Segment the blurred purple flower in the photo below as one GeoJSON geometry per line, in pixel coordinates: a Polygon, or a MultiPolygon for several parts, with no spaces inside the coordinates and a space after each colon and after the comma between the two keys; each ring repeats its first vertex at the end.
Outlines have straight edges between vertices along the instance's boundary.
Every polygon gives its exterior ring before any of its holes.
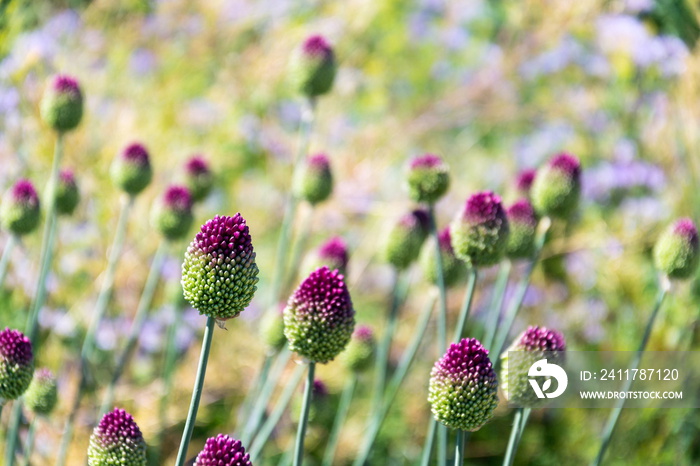
{"type": "Polygon", "coordinates": [[[562,122],[551,122],[533,130],[533,131],[516,142],[514,150],[518,166],[539,166],[548,157],[565,147],[573,139],[575,132],[571,126],[562,122]]]}
{"type": "Polygon", "coordinates": [[[643,23],[638,18],[629,15],[615,14],[606,14],[600,16],[596,22],[597,44],[604,53],[609,54],[622,53],[626,55],[632,56],[634,52],[646,43],[649,38],[649,34],[643,23]]]}
{"type": "Polygon", "coordinates": [[[301,109],[299,105],[296,101],[288,100],[282,100],[277,106],[277,115],[283,127],[294,130],[298,128],[301,121],[301,109]]]}
{"type": "Polygon", "coordinates": [[[43,29],[49,36],[56,40],[61,40],[68,36],[78,37],[78,31],[82,26],[82,22],[78,13],[74,10],[68,9],[60,12],[55,15],[46,22],[43,29]]]}
{"type": "Polygon", "coordinates": [[[469,35],[466,29],[461,26],[453,26],[442,31],[440,35],[440,41],[448,50],[452,50],[454,51],[462,49],[469,43],[469,35]]]}
{"type": "Polygon", "coordinates": [[[144,76],[153,72],[157,65],[157,57],[151,50],[140,48],[133,51],[129,60],[129,67],[134,74],[138,76],[144,76]]]}
{"type": "Polygon", "coordinates": [[[521,66],[521,72],[526,79],[534,79],[543,75],[550,75],[561,71],[573,64],[583,62],[585,56],[585,52],[582,46],[577,40],[570,36],[565,36],[554,48],[543,53],[535,57],[521,66]]]}
{"type": "Polygon", "coordinates": [[[651,11],[654,7],[654,0],[625,0],[624,5],[624,12],[631,14],[635,14],[647,12],[651,11]]]}

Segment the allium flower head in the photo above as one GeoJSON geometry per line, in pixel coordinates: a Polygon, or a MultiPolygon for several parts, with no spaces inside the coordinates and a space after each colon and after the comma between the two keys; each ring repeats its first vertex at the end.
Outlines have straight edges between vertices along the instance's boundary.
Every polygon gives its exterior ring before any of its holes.
{"type": "Polygon", "coordinates": [[[16,235],[21,236],[30,233],[36,229],[40,221],[40,202],[36,191],[32,183],[28,180],[22,179],[15,183],[7,192],[0,207],[0,221],[5,229],[16,235]]]}
{"type": "Polygon", "coordinates": [[[294,87],[307,97],[316,97],[325,94],[332,88],[337,68],[334,52],[330,45],[325,38],[319,35],[315,35],[306,39],[302,45],[293,56],[290,66],[290,73],[294,87]]]}
{"type": "Polygon", "coordinates": [[[467,201],[465,207],[457,216],[452,223],[450,229],[452,246],[457,257],[469,263],[474,267],[490,266],[499,262],[504,255],[510,231],[508,220],[499,196],[489,191],[485,191],[472,195],[467,201]]]}
{"type": "Polygon", "coordinates": [[[49,415],[53,410],[57,402],[57,385],[56,380],[52,372],[48,368],[43,368],[36,371],[30,384],[24,395],[24,402],[27,407],[36,414],[45,415],[49,415]]]}
{"type": "Polygon", "coordinates": [[[93,466],[123,465],[138,466],[143,466],[147,465],[146,445],[141,431],[131,415],[122,409],[115,408],[114,410],[105,414],[98,425],[94,429],[90,439],[88,450],[88,465],[93,466]]]}
{"type": "Polygon", "coordinates": [[[502,388],[506,398],[511,403],[523,407],[535,407],[547,401],[537,397],[529,382],[528,371],[533,364],[542,359],[547,359],[547,363],[564,364],[566,346],[564,337],[560,332],[542,327],[530,326],[516,338],[512,345],[501,354],[501,374],[502,388]]]}
{"type": "Polygon", "coordinates": [[[683,218],[670,225],[661,235],[657,241],[654,250],[654,254],[655,264],[658,269],[672,279],[686,279],[692,276],[696,271],[700,257],[698,232],[696,227],[692,220],[688,218],[683,218]]]}
{"type": "Polygon", "coordinates": [[[521,199],[509,207],[506,212],[509,220],[510,233],[506,249],[506,255],[513,259],[531,258],[535,251],[535,244],[537,224],[537,217],[531,203],[526,199],[521,199]]]}
{"type": "Polygon", "coordinates": [[[70,170],[62,170],[59,175],[56,193],[56,206],[57,212],[61,215],[71,215],[74,211],[78,204],[80,199],[80,195],[78,187],[75,180],[74,173],[70,170]]]}
{"type": "Polygon", "coordinates": [[[146,147],[139,143],[132,143],[125,148],[115,159],[112,165],[110,174],[114,183],[121,189],[130,195],[135,196],[145,189],[151,182],[153,174],[150,162],[150,157],[146,147]]]}
{"type": "MultiPolygon", "coordinates": [[[[462,281],[466,275],[467,268],[465,263],[456,257],[452,246],[450,229],[446,226],[438,235],[438,240],[442,262],[443,279],[446,287],[451,287],[456,285],[462,281]]],[[[429,247],[424,248],[421,259],[421,265],[425,276],[428,281],[437,285],[437,263],[434,244],[429,247]]]]}
{"type": "Polygon", "coordinates": [[[449,428],[473,431],[480,429],[491,418],[498,403],[498,383],[487,351],[478,340],[470,338],[451,344],[444,356],[436,362],[431,372],[428,401],[431,405],[431,410],[436,420],[449,428]]]}
{"type": "Polygon", "coordinates": [[[30,384],[33,376],[34,368],[34,361],[31,341],[23,334],[16,330],[5,328],[0,334],[0,401],[5,400],[14,400],[21,396],[26,390],[30,384]]]}
{"type": "Polygon", "coordinates": [[[450,179],[448,167],[439,156],[431,154],[426,154],[413,159],[410,164],[407,180],[409,191],[409,197],[416,202],[422,202],[432,204],[441,198],[448,191],[450,179]]]}
{"type": "Polygon", "coordinates": [[[240,441],[223,434],[219,434],[215,437],[208,438],[203,449],[197,456],[194,465],[197,466],[252,466],[249,455],[240,441]]]}
{"type": "Polygon", "coordinates": [[[420,209],[416,209],[400,218],[398,222],[389,233],[385,247],[385,256],[387,261],[399,270],[407,268],[413,262],[418,258],[422,246],[429,232],[430,224],[430,219],[427,211],[420,209]]]}
{"type": "Polygon", "coordinates": [[[536,169],[525,169],[519,172],[516,178],[515,186],[518,196],[525,198],[530,198],[530,192],[536,173],[536,169]]]}
{"type": "Polygon", "coordinates": [[[154,225],[167,240],[176,240],[181,238],[186,235],[190,228],[193,220],[192,207],[192,198],[188,189],[180,186],[170,186],[165,192],[163,196],[155,203],[152,213],[152,221],[154,225]]]}
{"type": "Polygon", "coordinates": [[[286,343],[286,338],[284,334],[284,325],[283,312],[276,310],[271,310],[266,312],[261,321],[260,328],[260,335],[263,341],[271,350],[278,351],[282,349],[286,343]]]}
{"type": "Polygon", "coordinates": [[[342,274],[337,270],[332,271],[324,266],[311,273],[291,295],[284,311],[284,332],[291,350],[310,361],[324,363],[334,359],[346,346],[351,338],[355,323],[355,313],[350,296],[342,274]]]}
{"type": "Polygon", "coordinates": [[[537,172],[531,188],[531,195],[533,206],[539,215],[560,218],[567,218],[574,212],[578,205],[581,191],[581,176],[580,161],[574,156],[566,153],[562,153],[555,156],[543,167],[537,172]]]}
{"type": "Polygon", "coordinates": [[[326,154],[321,153],[307,157],[305,161],[303,171],[295,190],[298,197],[305,200],[311,204],[315,205],[328,199],[332,191],[333,185],[333,179],[329,160],[326,154]]]}
{"type": "Polygon", "coordinates": [[[371,366],[373,361],[376,349],[376,342],[373,331],[368,326],[360,326],[355,330],[347,347],[340,357],[344,365],[352,372],[363,372],[371,366]]]}
{"type": "Polygon", "coordinates": [[[346,274],[349,257],[347,246],[344,240],[340,237],[333,237],[321,245],[316,254],[316,261],[318,267],[326,265],[330,270],[338,269],[342,274],[346,274]]]}
{"type": "Polygon", "coordinates": [[[184,296],[193,307],[203,314],[221,321],[238,316],[250,303],[256,290],[257,276],[259,271],[255,261],[256,257],[249,232],[249,228],[241,215],[237,213],[234,217],[216,216],[203,225],[186,251],[182,269],[182,283],[184,296]]]}
{"type": "Polygon", "coordinates": [[[56,75],[50,80],[41,102],[41,115],[45,123],[58,132],[66,132],[71,130],[78,126],[82,118],[83,112],[83,96],[79,85],[76,79],[66,75],[56,75]]]}
{"type": "Polygon", "coordinates": [[[193,202],[201,202],[209,195],[214,183],[214,177],[208,164],[203,157],[199,155],[195,155],[187,161],[185,168],[186,184],[192,196],[193,202]]]}

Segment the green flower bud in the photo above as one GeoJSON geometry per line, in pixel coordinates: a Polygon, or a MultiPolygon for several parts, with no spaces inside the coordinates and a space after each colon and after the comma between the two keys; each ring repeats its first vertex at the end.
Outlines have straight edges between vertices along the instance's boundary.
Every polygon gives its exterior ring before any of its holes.
{"type": "Polygon", "coordinates": [[[72,171],[65,170],[60,172],[56,193],[56,207],[58,214],[67,216],[72,215],[80,200],[80,194],[72,171]]]}
{"type": "Polygon", "coordinates": [[[115,408],[112,412],[105,414],[91,435],[88,450],[88,466],[115,466],[119,465],[130,466],[147,466],[146,445],[141,431],[131,415],[122,409],[115,408]]]}
{"type": "Polygon", "coordinates": [[[312,98],[325,94],[332,88],[337,68],[336,62],[333,50],[326,40],[321,36],[317,35],[308,38],[303,45],[293,56],[290,68],[290,74],[294,88],[299,90],[304,95],[312,98]]]}
{"type": "Polygon", "coordinates": [[[376,343],[374,335],[371,329],[366,326],[361,326],[355,330],[347,347],[343,353],[339,357],[347,369],[357,373],[362,372],[370,368],[375,357],[376,343]]]}
{"type": "Polygon", "coordinates": [[[563,152],[551,159],[547,165],[538,171],[531,187],[532,204],[539,215],[565,219],[571,216],[578,206],[581,188],[581,175],[580,164],[577,158],[563,152]]]}
{"type": "Polygon", "coordinates": [[[416,202],[422,202],[430,204],[434,203],[442,197],[448,190],[450,181],[448,168],[441,158],[432,154],[426,154],[412,160],[410,166],[407,180],[409,191],[409,197],[416,202]]]}
{"type": "Polygon", "coordinates": [[[24,402],[27,407],[36,414],[45,415],[49,415],[53,410],[57,402],[57,385],[56,380],[52,372],[45,367],[36,371],[30,385],[24,395],[24,402]]]}
{"type": "Polygon", "coordinates": [[[83,97],[77,80],[71,77],[64,75],[58,75],[53,77],[48,87],[43,96],[40,107],[42,118],[47,125],[59,132],[66,132],[76,128],[82,119],[83,111],[83,97]]]}
{"type": "Polygon", "coordinates": [[[185,167],[186,177],[186,183],[187,187],[190,191],[192,198],[195,203],[203,201],[209,194],[214,184],[214,177],[206,161],[200,156],[193,156],[187,163],[185,167]]]}
{"type": "Polygon", "coordinates": [[[165,238],[172,241],[184,237],[188,232],[193,222],[192,205],[192,200],[189,192],[186,188],[178,186],[171,186],[166,191],[163,197],[154,206],[152,214],[152,222],[165,238]]]}
{"type": "Polygon", "coordinates": [[[512,259],[527,259],[532,257],[535,252],[535,246],[537,223],[537,219],[534,210],[529,201],[525,199],[521,199],[508,208],[506,212],[509,220],[510,233],[506,249],[506,255],[512,259]]]}
{"type": "Polygon", "coordinates": [[[677,221],[668,227],[662,235],[658,239],[654,249],[654,257],[656,268],[672,279],[686,279],[691,277],[697,269],[700,258],[699,243],[698,232],[692,220],[688,218],[684,218],[677,221]]]}
{"type": "Polygon", "coordinates": [[[34,370],[34,361],[31,341],[23,334],[18,331],[7,328],[0,332],[0,404],[7,400],[14,400],[20,397],[27,389],[32,381],[34,370]]]}
{"type": "Polygon", "coordinates": [[[333,178],[328,157],[324,154],[316,154],[316,155],[308,157],[303,168],[303,172],[295,189],[297,197],[305,200],[313,206],[328,199],[332,191],[333,185],[333,178]]]}
{"type": "Polygon", "coordinates": [[[397,269],[401,270],[406,268],[418,258],[420,253],[421,248],[429,232],[430,224],[430,218],[425,210],[417,209],[402,217],[390,232],[385,245],[385,257],[387,261],[397,269]]]}
{"type": "Polygon", "coordinates": [[[153,175],[148,152],[144,146],[138,143],[133,143],[125,148],[114,161],[111,168],[111,177],[116,186],[123,190],[129,195],[134,196],[140,193],[150,184],[153,175]]]}
{"type": "Polygon", "coordinates": [[[489,191],[473,194],[468,200],[463,211],[453,221],[450,228],[452,245],[456,256],[475,267],[483,267],[496,264],[501,260],[505,252],[510,230],[508,220],[502,206],[500,197],[489,191]]]}
{"type": "Polygon", "coordinates": [[[17,182],[5,195],[0,209],[0,221],[5,229],[18,236],[22,236],[32,232],[38,227],[40,220],[40,202],[36,191],[30,181],[22,179],[17,182]]]}
{"type": "MultiPolygon", "coordinates": [[[[467,268],[465,263],[457,258],[452,247],[450,230],[449,227],[439,233],[438,238],[442,262],[443,278],[446,287],[452,287],[462,282],[466,276],[467,268]]],[[[429,247],[424,248],[421,259],[421,265],[425,277],[430,283],[437,284],[438,276],[437,267],[437,263],[434,244],[429,247]]]]}
{"type": "Polygon", "coordinates": [[[284,332],[284,326],[283,313],[272,310],[267,312],[266,312],[261,321],[260,328],[260,335],[264,343],[272,350],[276,352],[281,350],[285,345],[287,341],[284,332]]]}

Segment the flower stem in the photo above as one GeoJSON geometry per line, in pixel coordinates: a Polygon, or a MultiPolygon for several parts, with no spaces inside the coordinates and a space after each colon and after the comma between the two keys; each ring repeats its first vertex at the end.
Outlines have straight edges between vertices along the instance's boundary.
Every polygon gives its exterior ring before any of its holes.
{"type": "Polygon", "coordinates": [[[304,450],[304,442],[308,421],[309,412],[311,404],[313,392],[315,365],[314,361],[309,362],[307,381],[305,387],[304,396],[295,445],[295,453],[294,466],[301,466],[303,462],[304,450]]]}
{"type": "MultiPolygon", "coordinates": [[[[453,339],[453,341],[457,342],[461,340],[470,312],[474,294],[477,277],[477,269],[473,267],[470,270],[470,275],[462,307],[460,311],[456,328],[453,339]]],[[[441,350],[446,351],[446,347],[441,350]]]]}
{"type": "Polygon", "coordinates": [[[3,250],[2,256],[0,259],[0,291],[2,290],[9,266],[9,262],[11,254],[18,241],[17,235],[11,234],[8,239],[3,250]]]}
{"type": "Polygon", "coordinates": [[[523,415],[523,408],[516,408],[512,428],[503,464],[505,466],[511,466],[513,463],[517,446],[519,436],[519,432],[523,415]]]}
{"type": "Polygon", "coordinates": [[[432,448],[434,441],[437,423],[431,415],[427,433],[422,452],[420,466],[429,466],[432,452],[432,448]]]}
{"type": "Polygon", "coordinates": [[[208,316],[206,324],[196,378],[190,406],[178,452],[176,466],[182,466],[185,464],[188,447],[194,428],[197,413],[203,388],[206,370],[211,344],[215,322],[215,318],[208,316]]]}
{"type": "MultiPolygon", "coordinates": [[[[255,381],[251,385],[252,388],[248,390],[243,402],[238,417],[237,426],[238,430],[251,416],[254,405],[257,401],[257,397],[260,393],[260,389],[264,387],[266,381],[269,377],[270,370],[277,353],[270,350],[271,351],[266,351],[260,369],[257,373],[255,381]]],[[[240,436],[235,437],[240,439],[240,436]]]]}
{"type": "Polygon", "coordinates": [[[284,390],[277,401],[270,415],[266,420],[253,442],[249,451],[250,455],[251,463],[256,464],[261,451],[275,427],[281,418],[285,411],[303,374],[304,366],[298,365],[294,372],[289,383],[287,383],[284,390]]]}
{"type": "MultiPolygon", "coordinates": [[[[664,276],[663,282],[659,290],[654,308],[649,318],[641,341],[630,366],[631,371],[639,368],[642,356],[646,348],[656,318],[664,300],[669,290],[668,281],[664,276]]],[[[612,436],[623,407],[625,403],[625,399],[619,399],[612,410],[603,432],[602,443],[596,459],[593,464],[597,466],[601,464],[611,440],[612,436]]],[[[627,392],[630,388],[633,380],[625,380],[622,391],[627,392]]]]}
{"type": "Polygon", "coordinates": [[[346,384],[342,392],[336,414],[323,459],[322,466],[332,466],[341,431],[347,416],[357,381],[357,374],[353,373],[346,384]]]}
{"type": "Polygon", "coordinates": [[[464,448],[465,444],[464,439],[464,431],[458,428],[457,433],[454,466],[462,466],[464,461],[464,448]]]}
{"type": "Polygon", "coordinates": [[[24,458],[24,465],[29,466],[31,457],[33,451],[35,434],[36,430],[36,426],[38,422],[38,416],[35,415],[30,424],[27,436],[24,458]]]}
{"type": "Polygon", "coordinates": [[[288,286],[292,286],[296,280],[299,267],[301,263],[301,259],[306,247],[310,233],[313,215],[315,210],[312,205],[301,218],[300,223],[301,225],[300,230],[296,236],[292,249],[292,254],[289,267],[288,282],[288,286]]]}
{"type": "Polygon", "coordinates": [[[100,415],[105,414],[110,408],[113,401],[115,389],[128,363],[132,356],[137,345],[139,336],[152,305],[154,295],[161,276],[162,268],[166,253],[168,243],[162,240],[154,256],[140,301],[125,345],[117,360],[117,364],[113,373],[100,409],[100,415]]]}
{"type": "Polygon", "coordinates": [[[499,319],[511,268],[511,261],[506,259],[500,266],[498,274],[494,286],[490,303],[488,319],[483,340],[485,348],[491,351],[497,329],[499,319]]]}

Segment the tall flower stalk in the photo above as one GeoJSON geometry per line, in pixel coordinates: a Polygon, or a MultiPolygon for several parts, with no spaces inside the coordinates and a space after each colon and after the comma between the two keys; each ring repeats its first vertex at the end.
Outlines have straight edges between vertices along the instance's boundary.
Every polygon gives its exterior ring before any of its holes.
{"type": "Polygon", "coordinates": [[[19,242],[18,238],[12,233],[8,238],[0,258],[0,290],[2,290],[9,266],[10,258],[15,247],[19,242]]]}

